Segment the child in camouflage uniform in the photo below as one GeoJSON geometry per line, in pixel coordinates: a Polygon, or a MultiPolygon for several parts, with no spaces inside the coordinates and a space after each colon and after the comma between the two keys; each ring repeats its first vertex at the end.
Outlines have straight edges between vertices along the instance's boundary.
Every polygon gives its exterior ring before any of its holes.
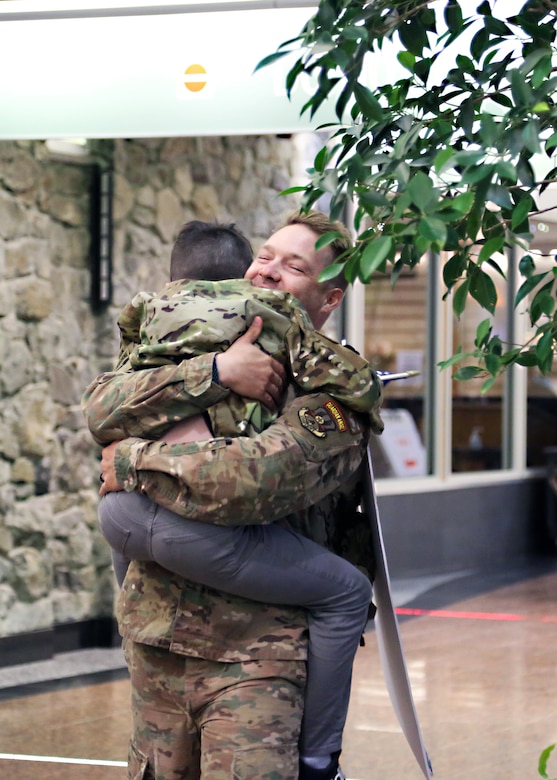
{"type": "MultiPolygon", "coordinates": [[[[320,737],[335,729],[327,724],[329,716],[337,722],[339,713],[347,711],[352,661],[368,616],[372,592],[368,578],[353,565],[277,522],[263,529],[258,525],[218,526],[180,517],[151,501],[149,513],[139,513],[135,494],[119,492],[105,495],[99,507],[100,528],[115,551],[114,560],[118,582],[123,582],[129,559],[154,561],[189,580],[238,595],[270,603],[300,605],[308,610],[309,630],[308,690],[317,691],[330,684],[339,686],[338,709],[333,713],[322,712],[318,695],[305,698],[305,723],[319,724],[319,738],[303,730],[302,754],[315,754],[320,737]]],[[[263,326],[259,346],[287,366],[291,382],[302,391],[327,393],[353,410],[370,416],[375,431],[382,429],[377,409],[381,393],[380,382],[365,360],[352,351],[318,333],[294,297],[288,293],[256,288],[243,279],[216,282],[190,281],[200,275],[234,279],[247,270],[240,241],[235,257],[230,251],[231,227],[190,223],[181,231],[190,234],[190,251],[183,256],[192,264],[171,269],[171,278],[189,277],[172,282],[158,295],[139,293],[120,315],[121,344],[119,366],[134,370],[175,362],[204,353],[223,351],[246,330],[256,315],[262,318],[263,326]],[[196,268],[194,259],[197,248],[202,247],[203,265],[196,268]],[[225,240],[228,248],[228,266],[222,259],[225,240]],[[211,262],[218,254],[221,260],[216,271],[211,262]]],[[[264,406],[233,394],[207,411],[210,430],[206,436],[254,435],[268,426],[275,417],[264,406]]],[[[342,410],[332,401],[327,412],[342,422],[342,410]]],[[[170,430],[167,441],[179,442],[179,435],[170,430]]],[[[144,420],[145,437],[150,437],[149,419],[144,420]]],[[[316,437],[322,421],[314,420],[316,437]]]]}
{"type": "MultiPolygon", "coordinates": [[[[118,322],[121,333],[120,359],[129,362],[133,370],[176,362],[210,352],[221,352],[246,331],[256,316],[262,317],[263,329],[257,340],[258,346],[287,368],[289,380],[296,386],[297,393],[325,392],[359,413],[374,414],[380,389],[378,380],[367,364],[354,350],[343,346],[315,330],[307,314],[290,293],[254,287],[250,281],[238,278],[225,281],[192,281],[190,277],[172,282],[159,294],[140,292],[120,314],[118,322]]],[[[231,393],[227,398],[209,409],[209,419],[214,436],[256,435],[269,426],[277,416],[261,404],[231,393]]],[[[376,429],[381,425],[376,418],[376,429]]]]}

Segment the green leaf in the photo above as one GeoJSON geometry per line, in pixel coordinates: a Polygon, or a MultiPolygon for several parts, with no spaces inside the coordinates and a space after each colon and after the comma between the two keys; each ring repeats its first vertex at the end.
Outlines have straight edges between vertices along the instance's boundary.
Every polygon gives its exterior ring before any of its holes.
{"type": "Polygon", "coordinates": [[[467,169],[462,175],[461,179],[463,184],[476,184],[482,181],[491,179],[495,170],[495,166],[490,164],[481,164],[473,168],[467,169]]]}
{"type": "Polygon", "coordinates": [[[489,42],[489,33],[485,28],[481,28],[474,36],[470,45],[470,51],[474,59],[479,63],[488,46],[489,42]]]}
{"type": "Polygon", "coordinates": [[[292,90],[298,77],[304,72],[304,68],[302,60],[298,59],[294,66],[291,68],[287,74],[285,84],[288,97],[290,98],[292,90]]]}
{"type": "Polygon", "coordinates": [[[511,91],[514,102],[517,107],[525,107],[529,105],[533,102],[533,94],[531,89],[526,82],[523,73],[517,68],[511,70],[510,79],[511,87],[511,91]]]}
{"type": "Polygon", "coordinates": [[[461,54],[457,54],[456,59],[456,64],[459,70],[463,72],[471,75],[475,73],[475,69],[474,64],[470,58],[465,56],[461,54]]]}
{"type": "Polygon", "coordinates": [[[356,252],[354,252],[349,258],[346,263],[344,271],[345,277],[351,285],[358,277],[359,258],[356,252]]]}
{"type": "Polygon", "coordinates": [[[530,275],[522,284],[518,290],[515,297],[514,304],[515,309],[519,305],[521,301],[525,299],[546,276],[546,273],[540,273],[538,274],[530,275]]]}
{"type": "Polygon", "coordinates": [[[502,362],[500,357],[496,354],[492,353],[487,353],[485,356],[485,362],[486,370],[494,377],[496,377],[500,371],[502,362]]]}
{"type": "Polygon", "coordinates": [[[540,187],[540,192],[542,192],[548,187],[550,183],[557,181],[557,168],[553,168],[552,170],[545,174],[545,179],[542,183],[540,187]]]}
{"type": "Polygon", "coordinates": [[[545,143],[545,150],[548,155],[552,153],[557,147],[557,130],[549,138],[545,143]]]}
{"type": "Polygon", "coordinates": [[[511,99],[505,94],[497,93],[491,95],[489,98],[499,105],[509,109],[514,107],[511,99]]]}
{"type": "Polygon", "coordinates": [[[456,252],[445,264],[443,270],[443,279],[445,286],[450,290],[454,285],[462,276],[466,268],[467,261],[465,255],[456,252]]]}
{"type": "Polygon", "coordinates": [[[490,239],[484,243],[480,251],[478,257],[478,264],[482,264],[482,263],[490,258],[494,254],[498,253],[503,248],[504,244],[504,237],[490,239]]]}
{"type": "Polygon", "coordinates": [[[462,11],[457,1],[455,0],[449,0],[444,10],[444,18],[448,29],[453,35],[457,35],[462,30],[463,24],[463,20],[462,11]]]}
{"type": "Polygon", "coordinates": [[[493,385],[497,379],[497,375],[490,376],[482,385],[481,389],[481,393],[482,395],[486,394],[493,385]]]}
{"type": "Polygon", "coordinates": [[[497,293],[495,285],[493,281],[489,275],[481,269],[475,269],[470,278],[470,294],[480,305],[492,314],[494,314],[497,301],[497,293]]]}
{"type": "Polygon", "coordinates": [[[524,144],[531,153],[536,154],[541,152],[539,125],[536,119],[530,118],[522,132],[524,144]]]}
{"type": "Polygon", "coordinates": [[[319,275],[319,282],[329,281],[337,277],[345,268],[345,263],[335,263],[327,266],[319,275]]]}
{"type": "Polygon", "coordinates": [[[456,121],[457,125],[461,127],[469,139],[472,140],[473,136],[473,126],[475,111],[473,98],[471,97],[464,100],[460,108],[460,112],[456,121]]]}
{"type": "Polygon", "coordinates": [[[447,234],[448,232],[446,224],[441,220],[434,217],[424,217],[420,220],[418,229],[420,234],[429,241],[437,245],[437,249],[440,251],[444,248],[447,238],[447,234]]]}
{"type": "Polygon", "coordinates": [[[315,243],[315,247],[316,251],[317,251],[330,245],[341,236],[337,231],[329,231],[319,237],[315,243]]]}
{"type": "Polygon", "coordinates": [[[486,146],[494,146],[498,135],[498,128],[494,118],[491,114],[486,113],[482,113],[480,120],[480,128],[479,130],[481,139],[486,146]]]}
{"type": "Polygon", "coordinates": [[[513,209],[511,221],[511,228],[514,230],[524,223],[534,206],[533,198],[527,196],[518,203],[513,209]]]}
{"type": "Polygon", "coordinates": [[[412,202],[417,206],[422,213],[427,212],[430,206],[437,201],[437,192],[434,188],[433,183],[429,176],[422,171],[418,171],[411,178],[408,184],[407,190],[412,202]]]}
{"type": "Polygon", "coordinates": [[[409,19],[398,28],[399,37],[404,47],[409,51],[417,56],[421,56],[424,48],[428,47],[428,43],[427,33],[419,17],[415,16],[409,19]]]}
{"type": "Polygon", "coordinates": [[[503,160],[499,160],[496,164],[495,168],[497,173],[501,179],[506,179],[513,183],[517,182],[517,173],[516,166],[509,161],[503,160]]]}
{"type": "Polygon", "coordinates": [[[306,186],[300,186],[302,185],[298,186],[294,186],[281,191],[280,196],[284,196],[297,193],[306,191],[306,186]]]}
{"type": "Polygon", "coordinates": [[[549,758],[556,745],[554,743],[548,747],[544,749],[540,755],[539,760],[538,767],[538,771],[541,776],[547,780],[549,780],[549,777],[547,773],[547,766],[549,758]]]}
{"type": "Polygon", "coordinates": [[[535,185],[535,178],[532,167],[528,159],[522,154],[519,159],[517,165],[518,181],[525,186],[532,187],[535,185]]]}
{"type": "Polygon", "coordinates": [[[325,170],[329,158],[327,146],[323,146],[317,154],[314,160],[314,166],[315,170],[321,173],[325,170]]]}
{"type": "Polygon", "coordinates": [[[516,364],[526,367],[533,367],[538,365],[536,356],[534,351],[530,350],[526,352],[521,353],[516,359],[516,364]]]}
{"type": "MultiPolygon", "coordinates": [[[[353,41],[360,41],[364,35],[366,35],[365,27],[357,25],[346,25],[343,30],[343,36],[346,40],[353,41]]],[[[333,16],[337,16],[336,15],[333,11],[333,16]]]]}
{"type": "Polygon", "coordinates": [[[500,184],[492,183],[489,188],[486,195],[486,199],[493,202],[501,208],[506,209],[512,209],[513,205],[509,190],[508,188],[500,184]]]}
{"type": "Polygon", "coordinates": [[[462,345],[459,345],[457,349],[453,355],[449,358],[443,361],[441,361],[436,365],[443,370],[452,366],[466,358],[472,357],[474,355],[471,353],[462,353],[462,345]]]}
{"type": "Polygon", "coordinates": [[[352,98],[353,94],[353,85],[349,82],[347,82],[338,99],[335,108],[336,115],[339,120],[342,121],[348,104],[352,98]]]}
{"type": "Polygon", "coordinates": [[[488,340],[492,330],[492,325],[490,319],[484,319],[478,326],[476,331],[475,344],[478,348],[482,347],[488,340]]]}
{"type": "Polygon", "coordinates": [[[434,159],[434,169],[437,174],[439,174],[449,167],[453,166],[448,164],[451,162],[454,156],[454,150],[450,147],[446,147],[448,148],[443,149],[437,153],[434,159]]]}
{"type": "Polygon", "coordinates": [[[358,191],[358,202],[365,205],[373,208],[385,206],[389,205],[389,200],[383,193],[372,189],[365,191],[358,191]]]}
{"type": "Polygon", "coordinates": [[[551,70],[551,52],[544,48],[542,49],[538,49],[533,51],[525,57],[524,61],[518,69],[524,78],[533,71],[534,71],[539,64],[543,63],[545,70],[547,76],[551,70]]]}
{"type": "Polygon", "coordinates": [[[282,51],[277,51],[272,54],[268,55],[258,62],[254,69],[254,73],[261,69],[270,65],[292,52],[289,50],[284,50],[282,51]]]}
{"type": "Polygon", "coordinates": [[[542,373],[548,373],[551,369],[553,358],[553,335],[552,331],[547,331],[539,340],[535,349],[536,357],[542,373]]]}
{"type": "Polygon", "coordinates": [[[455,197],[452,202],[452,207],[458,211],[463,214],[468,213],[472,207],[474,199],[474,194],[471,190],[460,194],[455,197]]]}
{"type": "Polygon", "coordinates": [[[458,369],[453,376],[454,379],[458,381],[465,381],[476,378],[484,373],[484,370],[479,366],[465,366],[458,369]]]}
{"type": "Polygon", "coordinates": [[[367,243],[360,260],[360,266],[362,278],[364,282],[368,282],[373,272],[377,270],[393,251],[393,239],[389,236],[381,236],[367,243]]]}
{"type": "Polygon", "coordinates": [[[530,305],[530,318],[533,323],[538,321],[542,316],[551,317],[555,307],[555,297],[553,292],[554,280],[544,285],[541,289],[537,291],[530,305]]]}
{"type": "Polygon", "coordinates": [[[507,279],[506,274],[501,265],[497,262],[493,256],[491,256],[486,260],[486,264],[500,275],[502,279],[507,279]]]}
{"type": "Polygon", "coordinates": [[[523,277],[530,277],[535,269],[535,265],[533,260],[530,255],[525,255],[519,259],[519,271],[523,277]]]}
{"type": "Polygon", "coordinates": [[[403,51],[398,53],[397,59],[401,65],[412,73],[414,73],[414,69],[416,61],[415,55],[409,51],[403,51]]]}
{"type": "Polygon", "coordinates": [[[384,112],[378,100],[368,88],[358,83],[354,87],[354,93],[358,107],[364,116],[369,119],[373,119],[380,122],[384,116],[384,112]]]}
{"type": "Polygon", "coordinates": [[[470,288],[470,280],[466,279],[456,290],[453,297],[453,310],[457,318],[460,318],[465,308],[467,298],[470,288]]]}

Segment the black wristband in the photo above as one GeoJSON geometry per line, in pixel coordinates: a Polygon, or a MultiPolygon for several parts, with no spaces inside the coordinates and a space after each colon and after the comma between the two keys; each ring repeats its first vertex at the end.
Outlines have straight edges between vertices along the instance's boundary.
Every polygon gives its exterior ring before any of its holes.
{"type": "Polygon", "coordinates": [[[217,368],[216,355],[213,360],[212,367],[212,381],[213,383],[220,384],[219,379],[218,366],[217,368]]]}

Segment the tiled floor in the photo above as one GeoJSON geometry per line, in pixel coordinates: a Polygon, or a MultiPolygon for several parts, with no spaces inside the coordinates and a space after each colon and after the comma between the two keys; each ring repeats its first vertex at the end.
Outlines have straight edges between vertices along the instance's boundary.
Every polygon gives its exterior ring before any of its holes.
{"type": "MultiPolygon", "coordinates": [[[[539,780],[537,761],[541,750],[557,740],[557,557],[548,557],[515,570],[479,576],[473,573],[392,583],[395,603],[399,606],[401,636],[424,740],[433,764],[435,780],[539,780]]],[[[129,727],[128,686],[118,649],[65,655],[52,662],[0,670],[0,772],[11,780],[124,780],[127,736],[129,727]],[[23,759],[35,756],[43,761],[23,759]]],[[[356,659],[352,700],[345,736],[343,767],[348,777],[357,780],[419,780],[422,776],[401,732],[386,691],[379,660],[374,631],[370,632],[356,659]]],[[[557,754],[549,763],[550,777],[557,777],[557,754]]]]}

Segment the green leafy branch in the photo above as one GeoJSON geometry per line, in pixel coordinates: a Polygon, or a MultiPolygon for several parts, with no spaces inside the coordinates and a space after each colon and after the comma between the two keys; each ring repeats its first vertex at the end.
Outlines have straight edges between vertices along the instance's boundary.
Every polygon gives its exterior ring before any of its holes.
{"type": "Polygon", "coordinates": [[[547,772],[547,766],[550,756],[556,745],[552,744],[544,750],[542,752],[539,759],[538,770],[541,777],[547,780],[551,780],[547,772]]]}
{"type": "Polygon", "coordinates": [[[517,15],[495,16],[495,2],[483,0],[472,15],[465,16],[458,0],[447,0],[441,14],[435,12],[432,3],[415,0],[375,0],[323,0],[300,34],[260,63],[260,68],[281,57],[298,55],[285,81],[289,95],[302,74],[311,78],[316,88],[302,109],[314,117],[324,102],[334,101],[338,123],[326,126],[331,137],[315,157],[306,185],[288,190],[300,194],[303,208],[309,209],[325,194],[329,194],[331,217],[342,218],[352,204],[357,247],[341,262],[348,279],[370,283],[376,273],[389,274],[394,285],[404,268],[413,268],[432,252],[443,255],[443,278],[457,318],[461,316],[471,298],[493,316],[498,303],[492,272],[505,276],[499,260],[502,254],[522,256],[518,267],[522,278],[514,305],[527,306],[535,337],[524,346],[503,345],[482,323],[478,329],[473,357],[490,382],[513,363],[538,366],[544,373],[550,370],[557,337],[555,310],[555,268],[538,270],[539,260],[527,251],[532,240],[531,219],[541,213],[537,199],[557,178],[552,158],[557,148],[557,86],[555,46],[557,4],[548,0],[527,0],[517,15]],[[367,85],[374,58],[386,56],[387,47],[394,52],[403,75],[373,87],[367,85]]]}

